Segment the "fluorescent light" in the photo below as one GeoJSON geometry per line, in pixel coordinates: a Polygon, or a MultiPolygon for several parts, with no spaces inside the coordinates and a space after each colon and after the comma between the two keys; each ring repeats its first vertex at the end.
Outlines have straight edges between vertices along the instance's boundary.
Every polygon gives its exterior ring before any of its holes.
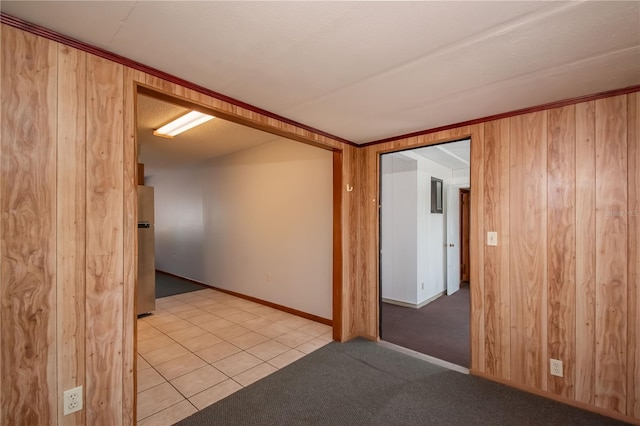
{"type": "Polygon", "coordinates": [[[214,118],[214,116],[209,115],[196,111],[192,111],[184,115],[154,131],[153,134],[158,136],[171,138],[192,128],[204,123],[214,118]]]}

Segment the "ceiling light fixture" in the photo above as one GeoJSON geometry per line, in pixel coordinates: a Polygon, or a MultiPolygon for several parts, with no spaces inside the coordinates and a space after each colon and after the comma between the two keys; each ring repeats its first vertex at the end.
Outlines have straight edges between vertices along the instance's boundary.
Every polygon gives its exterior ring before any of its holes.
{"type": "Polygon", "coordinates": [[[216,117],[196,111],[191,111],[154,131],[153,134],[161,137],[172,138],[177,135],[190,129],[206,122],[216,117]]]}

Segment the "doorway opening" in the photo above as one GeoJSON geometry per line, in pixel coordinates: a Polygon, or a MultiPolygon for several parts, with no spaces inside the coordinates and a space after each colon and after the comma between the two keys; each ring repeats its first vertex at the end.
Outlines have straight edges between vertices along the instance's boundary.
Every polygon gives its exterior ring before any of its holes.
{"type": "Polygon", "coordinates": [[[382,341],[464,368],[470,368],[470,303],[469,256],[470,201],[473,190],[470,180],[470,149],[471,139],[466,139],[390,153],[380,154],[380,218],[379,289],[380,337],[382,341]]]}

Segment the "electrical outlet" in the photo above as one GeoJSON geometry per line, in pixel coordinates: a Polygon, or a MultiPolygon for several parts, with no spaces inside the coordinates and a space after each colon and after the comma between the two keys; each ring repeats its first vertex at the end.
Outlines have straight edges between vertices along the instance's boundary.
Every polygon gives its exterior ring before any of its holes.
{"type": "Polygon", "coordinates": [[[561,377],[563,377],[563,364],[561,360],[551,359],[550,360],[550,374],[554,376],[561,377]]]}
{"type": "Polygon", "coordinates": [[[64,416],[78,411],[83,408],[82,386],[80,386],[75,388],[65,391],[63,395],[64,403],[64,416]]]}

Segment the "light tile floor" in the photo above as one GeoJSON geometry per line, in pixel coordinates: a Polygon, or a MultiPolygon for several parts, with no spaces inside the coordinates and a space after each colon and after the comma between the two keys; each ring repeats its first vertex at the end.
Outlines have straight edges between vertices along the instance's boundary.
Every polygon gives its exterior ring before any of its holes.
{"type": "Polygon", "coordinates": [[[137,374],[138,404],[137,419],[140,426],[154,426],[171,425],[272,373],[332,341],[331,327],[211,289],[203,290],[157,299],[155,314],[138,319],[138,349],[137,374]]]}

